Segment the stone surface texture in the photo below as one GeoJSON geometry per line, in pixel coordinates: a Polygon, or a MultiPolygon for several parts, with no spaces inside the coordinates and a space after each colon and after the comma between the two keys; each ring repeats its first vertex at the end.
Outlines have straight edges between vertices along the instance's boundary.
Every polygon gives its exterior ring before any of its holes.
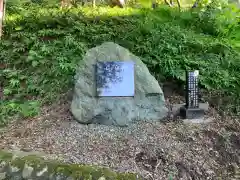
{"type": "Polygon", "coordinates": [[[29,164],[25,164],[22,174],[22,177],[26,179],[26,178],[30,178],[34,169],[33,167],[29,166],[27,165],[29,164]]]}
{"type": "Polygon", "coordinates": [[[104,179],[115,180],[119,179],[126,180],[132,180],[139,179],[136,174],[130,173],[120,173],[112,171],[110,169],[94,166],[73,164],[75,165],[68,164],[64,164],[60,162],[54,161],[48,161],[44,160],[44,157],[27,155],[28,156],[13,158],[14,155],[13,152],[8,151],[0,151],[0,162],[4,168],[0,173],[0,180],[27,180],[25,179],[32,180],[67,180],[84,179],[106,180],[104,179]],[[39,171],[44,172],[39,175],[38,174],[39,171]],[[12,169],[17,169],[17,171],[12,171],[12,169]]]}
{"type": "Polygon", "coordinates": [[[131,53],[126,49],[112,42],[106,42],[99,46],[88,50],[84,58],[80,61],[79,66],[76,71],[75,80],[75,84],[72,103],[71,104],[71,111],[75,119],[80,123],[93,124],[115,125],[120,126],[127,126],[135,121],[151,121],[149,120],[157,121],[167,116],[168,110],[165,105],[165,101],[162,89],[156,79],[152,76],[144,63],[136,56],[131,53]],[[95,70],[97,62],[107,62],[110,61],[133,61],[135,64],[135,97],[97,97],[96,90],[95,70]]]}

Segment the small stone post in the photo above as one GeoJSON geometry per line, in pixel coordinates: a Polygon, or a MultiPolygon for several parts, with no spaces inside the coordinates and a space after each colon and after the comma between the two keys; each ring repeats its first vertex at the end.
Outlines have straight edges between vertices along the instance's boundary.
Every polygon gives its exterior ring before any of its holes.
{"type": "Polygon", "coordinates": [[[192,119],[203,118],[204,114],[204,110],[200,108],[199,107],[199,95],[198,80],[199,72],[200,71],[196,70],[191,72],[186,72],[186,93],[185,97],[186,99],[186,103],[184,107],[182,108],[181,109],[181,115],[186,119],[192,119]]]}

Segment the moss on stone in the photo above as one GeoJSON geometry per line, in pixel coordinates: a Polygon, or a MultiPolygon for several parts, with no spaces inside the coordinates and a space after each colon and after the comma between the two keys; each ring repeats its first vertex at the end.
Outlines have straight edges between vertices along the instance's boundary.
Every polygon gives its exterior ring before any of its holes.
{"type": "Polygon", "coordinates": [[[98,179],[101,177],[105,177],[106,179],[107,180],[133,180],[137,179],[136,176],[136,174],[130,173],[120,173],[109,170],[111,169],[95,166],[85,165],[69,164],[71,165],[65,164],[55,164],[55,169],[53,169],[53,173],[56,174],[62,174],[67,176],[72,177],[75,179],[78,179],[83,178],[84,180],[91,179],[98,179]]]}
{"type": "Polygon", "coordinates": [[[0,160],[4,159],[8,161],[10,165],[18,168],[22,170],[23,169],[25,164],[34,168],[35,172],[39,172],[42,171],[46,166],[47,168],[47,175],[50,176],[51,174],[56,175],[62,175],[67,177],[71,177],[74,179],[92,180],[96,179],[97,180],[101,177],[103,177],[107,180],[133,180],[137,179],[136,174],[128,173],[123,173],[115,172],[107,168],[95,166],[87,165],[70,164],[66,164],[56,161],[50,160],[52,161],[47,161],[45,160],[41,157],[34,155],[30,155],[22,157],[18,157],[14,159],[12,159],[13,155],[12,153],[4,152],[0,151],[0,160]]]}
{"type": "Polygon", "coordinates": [[[58,164],[54,170],[54,173],[58,173],[72,177],[77,179],[82,178],[86,179],[99,178],[103,176],[107,178],[108,179],[116,179],[117,175],[117,173],[110,170],[109,169],[95,166],[85,165],[79,165],[75,164],[71,165],[64,164],[66,165],[60,164],[59,165],[58,164]]]}
{"type": "Polygon", "coordinates": [[[0,150],[0,161],[11,161],[12,160],[13,154],[5,151],[0,150]]]}
{"type": "Polygon", "coordinates": [[[123,174],[119,173],[117,176],[116,180],[136,180],[137,178],[136,174],[131,173],[127,173],[123,174]]]}

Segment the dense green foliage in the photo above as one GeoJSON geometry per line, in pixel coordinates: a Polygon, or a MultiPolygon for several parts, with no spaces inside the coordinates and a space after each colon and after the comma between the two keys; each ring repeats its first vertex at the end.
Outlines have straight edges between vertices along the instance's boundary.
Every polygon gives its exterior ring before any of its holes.
{"type": "Polygon", "coordinates": [[[136,55],[141,57],[155,76],[163,81],[167,79],[176,79],[184,82],[184,69],[199,69],[201,74],[201,85],[209,91],[230,98],[233,110],[237,111],[240,104],[240,39],[239,10],[233,6],[224,6],[220,9],[213,5],[208,6],[203,9],[189,10],[182,12],[164,6],[154,10],[128,8],[124,9],[101,7],[94,9],[87,7],[81,7],[64,10],[57,7],[49,7],[30,3],[27,7],[19,7],[7,14],[3,38],[0,42],[0,84],[4,91],[4,97],[0,104],[0,119],[2,123],[11,115],[32,116],[36,114],[42,102],[46,103],[55,100],[63,92],[72,86],[74,72],[77,64],[88,49],[107,41],[113,41],[127,48],[136,55]]]}

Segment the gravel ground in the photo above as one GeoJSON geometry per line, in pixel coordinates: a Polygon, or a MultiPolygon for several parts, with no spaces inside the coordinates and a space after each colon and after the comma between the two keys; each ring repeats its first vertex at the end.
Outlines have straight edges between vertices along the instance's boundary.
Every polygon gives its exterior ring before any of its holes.
{"type": "Polygon", "coordinates": [[[23,151],[40,151],[49,154],[51,158],[58,159],[68,163],[79,163],[99,165],[109,167],[117,171],[130,172],[136,172],[147,179],[184,179],[216,179],[221,176],[224,179],[233,179],[239,173],[240,157],[240,137],[238,121],[232,118],[227,120],[222,118],[212,109],[209,114],[215,119],[212,123],[199,125],[184,124],[178,120],[172,120],[164,123],[156,122],[152,123],[142,122],[126,128],[122,128],[110,126],[94,125],[82,125],[73,120],[68,108],[70,103],[64,100],[63,101],[50,107],[43,108],[41,115],[35,118],[12,123],[9,126],[2,130],[0,144],[1,148],[14,149],[19,149],[23,151]]]}

